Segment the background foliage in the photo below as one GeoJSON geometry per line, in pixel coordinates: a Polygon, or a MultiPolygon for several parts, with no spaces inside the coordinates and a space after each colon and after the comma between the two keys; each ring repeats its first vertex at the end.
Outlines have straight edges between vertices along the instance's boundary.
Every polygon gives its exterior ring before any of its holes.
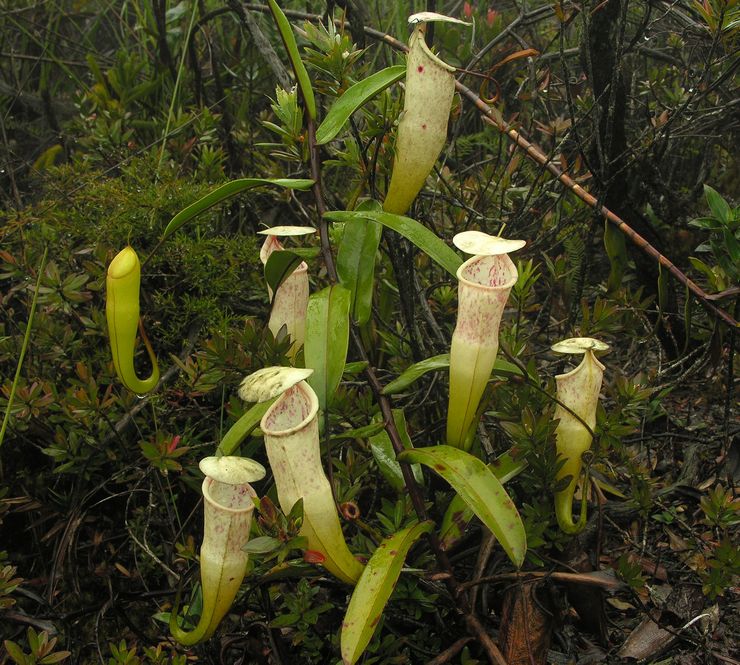
{"type": "MultiPolygon", "coordinates": [[[[144,267],[142,305],[148,332],[166,369],[164,388],[145,400],[129,393],[116,382],[106,342],[103,290],[107,262],[127,242],[146,258],[171,216],[230,177],[309,177],[306,140],[292,77],[271,18],[259,8],[230,1],[104,3],[99,0],[0,2],[0,412],[5,413],[40,271],[40,287],[31,336],[2,443],[0,442],[0,635],[12,662],[186,662],[168,639],[165,622],[177,581],[195,562],[200,528],[197,464],[243,411],[235,388],[246,372],[285,361],[288,344],[265,329],[268,303],[254,233],[266,224],[316,224],[311,193],[256,190],[198,218],[197,223],[167,241],[144,267]]],[[[591,468],[605,495],[599,519],[593,519],[585,541],[592,565],[615,568],[630,587],[610,599],[608,623],[577,607],[577,593],[555,586],[559,641],[552,646],[563,654],[585,654],[613,663],[628,634],[648,614],[672,608],[673,630],[703,614],[674,640],[662,663],[735,662],[724,637],[736,632],[738,424],[733,411],[736,337],[622,235],[605,232],[602,218],[566,191],[495,128],[483,122],[471,104],[455,101],[450,139],[430,181],[410,214],[448,240],[461,229],[502,231],[528,240],[502,329],[502,349],[528,379],[495,381],[480,436],[490,458],[514,446],[529,468],[508,486],[527,523],[530,569],[576,568],[573,542],[558,532],[551,507],[555,462],[552,447],[553,377],[563,366],[548,345],[572,333],[608,339],[606,387],[591,468]],[[673,591],[691,595],[692,610],[664,599],[673,591]],[[563,609],[575,605],[580,622],[563,609]]],[[[650,2],[436,2],[436,10],[474,21],[474,29],[436,26],[435,44],[447,62],[496,79],[465,75],[463,81],[495,104],[509,122],[737,316],[738,214],[737,132],[738,4],[721,0],[650,2]]],[[[346,589],[332,581],[317,583],[314,568],[294,549],[253,557],[258,584],[248,586],[218,639],[194,651],[190,658],[206,662],[337,662],[337,629],[347,603],[346,589]],[[261,578],[283,555],[295,563],[296,577],[261,578]]],[[[380,254],[372,322],[361,331],[383,382],[394,379],[411,363],[447,351],[456,311],[455,284],[408,243],[386,232],[380,254]]],[[[381,537],[404,527],[413,518],[408,496],[396,489],[373,455],[370,434],[354,431],[380,417],[368,388],[358,375],[347,371],[330,411],[334,474],[338,502],[354,504],[361,517],[344,521],[352,550],[368,557],[381,537]]],[[[336,3],[337,28],[293,17],[322,114],[353,83],[404,58],[355,27],[363,23],[405,42],[407,14],[426,7],[422,2],[336,3]],[[343,25],[341,5],[348,4],[353,31],[343,25]]],[[[382,198],[389,176],[395,125],[403,99],[399,85],[380,93],[323,152],[323,180],[330,208],[351,209],[360,198],[382,198]]],[[[403,576],[365,662],[427,662],[466,632],[438,580],[403,576]]],[[[405,410],[411,439],[418,446],[440,442],[447,398],[444,373],[431,373],[393,398],[405,410]]],[[[462,579],[500,574],[507,569],[500,551],[483,561],[475,525],[449,554],[462,579]]],[[[482,585],[476,593],[482,616],[500,610],[501,582],[482,585]]],[[[426,478],[428,500],[434,516],[443,514],[451,494],[442,482],[426,478]]],[[[288,540],[292,527],[266,508],[260,533],[288,540]]],[[[433,571],[433,562],[424,548],[413,549],[407,566],[433,571]]],[[[326,285],[319,258],[311,259],[312,289],[326,285]]],[[[328,11],[322,2],[281,4],[318,14],[328,11]]],[[[474,645],[464,648],[455,663],[483,658],[474,645]]],[[[263,460],[259,437],[241,450],[263,460]]],[[[332,226],[332,241],[341,238],[342,225],[332,226]]]]}

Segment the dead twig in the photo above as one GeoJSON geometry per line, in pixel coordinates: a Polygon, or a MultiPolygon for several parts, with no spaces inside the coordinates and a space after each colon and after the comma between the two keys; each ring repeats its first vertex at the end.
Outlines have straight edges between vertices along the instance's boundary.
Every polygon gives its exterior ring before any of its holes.
{"type": "Polygon", "coordinates": [[[616,226],[623,233],[639,248],[663,267],[678,281],[692,292],[706,309],[732,328],[738,327],[738,323],[729,313],[713,304],[712,300],[705,291],[688,277],[669,259],[659,252],[643,237],[635,231],[622,219],[604,205],[600,205],[596,198],[572,179],[568,174],[564,172],[551,160],[505,122],[499,113],[487,105],[472,91],[457,81],[456,86],[461,93],[476,105],[481,112],[485,121],[497,128],[509,138],[533,160],[545,168],[580,199],[585,203],[599,212],[607,221],[616,226]]]}
{"type": "Polygon", "coordinates": [[[449,647],[443,651],[436,657],[429,661],[428,661],[426,665],[442,665],[451,661],[463,648],[467,644],[473,639],[470,637],[465,637],[459,639],[449,647]]]}
{"type": "Polygon", "coordinates": [[[625,584],[606,571],[597,571],[589,573],[573,573],[553,571],[528,571],[522,572],[507,573],[484,577],[480,577],[460,585],[464,590],[484,583],[499,582],[518,580],[522,583],[532,583],[544,579],[598,587],[610,591],[615,591],[625,586],[625,584]]]}

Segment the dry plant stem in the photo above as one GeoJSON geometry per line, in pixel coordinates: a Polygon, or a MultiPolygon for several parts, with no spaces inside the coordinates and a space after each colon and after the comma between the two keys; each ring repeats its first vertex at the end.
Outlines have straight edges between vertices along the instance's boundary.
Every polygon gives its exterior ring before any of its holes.
{"type": "Polygon", "coordinates": [[[426,663],[426,665],[443,665],[449,662],[471,641],[472,637],[465,637],[459,639],[449,647],[443,651],[436,657],[426,663]]]}
{"type": "MultiPolygon", "coordinates": [[[[328,223],[323,215],[327,210],[323,196],[321,184],[321,177],[319,147],[316,142],[315,135],[316,128],[314,120],[307,116],[307,129],[309,145],[310,166],[311,176],[314,182],[312,191],[316,204],[319,220],[319,229],[322,255],[329,279],[333,283],[337,283],[338,278],[329,240],[328,231],[328,223]]],[[[329,424],[328,410],[324,411],[324,430],[323,434],[326,452],[326,468],[328,480],[336,503],[336,493],[333,476],[332,453],[331,439],[329,435],[328,422],[329,424]]]]}
{"type": "Polygon", "coordinates": [[[319,228],[322,254],[329,278],[333,283],[337,283],[337,274],[329,240],[328,231],[328,222],[323,216],[327,209],[324,201],[321,184],[321,179],[319,147],[316,143],[315,132],[315,122],[310,118],[308,118],[308,137],[309,145],[311,178],[313,179],[314,183],[312,190],[316,204],[319,217],[319,228]]]}
{"type": "Polygon", "coordinates": [[[470,602],[472,609],[476,608],[478,598],[479,584],[474,583],[482,578],[496,544],[497,540],[487,528],[483,528],[482,541],[479,550],[474,572],[473,579],[471,582],[462,584],[463,588],[470,588],[470,602]]]}
{"type": "Polygon", "coordinates": [[[257,47],[280,84],[285,90],[289,89],[291,84],[287,71],[277,55],[273,47],[256,22],[238,0],[228,0],[229,7],[237,16],[239,20],[246,28],[252,37],[257,47]]]}
{"type": "MultiPolygon", "coordinates": [[[[465,622],[469,632],[477,639],[487,654],[489,661],[495,665],[507,665],[500,651],[472,611],[467,598],[455,576],[450,562],[440,543],[436,533],[427,533],[427,538],[442,571],[447,574],[445,583],[460,612],[465,616],[465,622]]],[[[314,184],[312,189],[320,219],[319,225],[322,253],[329,278],[332,283],[337,283],[337,274],[328,234],[328,222],[322,215],[327,210],[321,185],[321,167],[318,147],[315,140],[315,125],[309,117],[307,127],[309,143],[310,169],[314,184]]],[[[351,321],[350,334],[354,345],[361,359],[367,363],[365,374],[376,401],[381,409],[384,425],[396,454],[401,452],[405,449],[395,423],[389,399],[382,393],[383,387],[371,364],[357,327],[351,321]]],[[[415,480],[408,464],[400,463],[401,471],[415,511],[421,522],[428,518],[421,490],[415,480]]],[[[329,457],[329,469],[332,461],[329,457]]],[[[326,452],[330,456],[330,448],[326,452]]]]}
{"type": "Polygon", "coordinates": [[[638,247],[671,273],[673,277],[691,291],[705,308],[732,328],[738,328],[738,323],[729,313],[713,304],[708,294],[689,278],[666,257],[659,252],[643,237],[635,231],[623,220],[604,205],[600,205],[598,200],[565,173],[551,160],[506,123],[503,118],[467,87],[457,81],[456,86],[458,91],[473,103],[482,113],[485,121],[497,128],[510,139],[532,159],[546,169],[579,198],[585,203],[599,212],[607,221],[616,226],[638,247]]]}
{"type": "Polygon", "coordinates": [[[525,584],[528,580],[531,583],[540,579],[549,579],[557,581],[583,585],[600,587],[606,590],[613,591],[623,587],[623,583],[616,579],[612,580],[607,578],[599,578],[592,575],[580,573],[529,571],[525,572],[515,572],[483,577],[461,584],[461,588],[465,589],[486,583],[522,580],[525,584]]]}

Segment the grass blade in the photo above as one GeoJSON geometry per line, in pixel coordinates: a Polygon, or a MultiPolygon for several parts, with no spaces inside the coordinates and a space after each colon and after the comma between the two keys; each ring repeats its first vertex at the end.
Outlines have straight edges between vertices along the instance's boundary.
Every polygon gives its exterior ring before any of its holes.
{"type": "Polygon", "coordinates": [[[48,253],[48,246],[46,246],[40,263],[28,320],[18,361],[13,381],[11,385],[10,391],[2,424],[0,428],[0,447],[2,447],[3,441],[10,417],[23,363],[29,344],[31,331],[35,314],[41,281],[46,265],[48,253]]]}
{"type": "Polygon", "coordinates": [[[268,0],[268,4],[285,46],[298,82],[298,86],[304,101],[307,113],[312,120],[316,120],[316,105],[313,91],[307,71],[298,51],[298,47],[290,24],[287,18],[275,0],[268,0]]]}

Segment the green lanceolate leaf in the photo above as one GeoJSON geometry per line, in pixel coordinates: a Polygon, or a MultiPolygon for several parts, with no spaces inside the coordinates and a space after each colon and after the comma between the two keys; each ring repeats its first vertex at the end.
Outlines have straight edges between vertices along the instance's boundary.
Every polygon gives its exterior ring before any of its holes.
{"type": "Polygon", "coordinates": [[[705,183],[704,188],[705,197],[714,217],[726,224],[729,220],[731,215],[731,209],[729,205],[721,195],[714,189],[705,183]]]}
{"type": "Polygon", "coordinates": [[[227,456],[232,455],[238,447],[257,426],[263,416],[275,400],[275,398],[268,401],[255,404],[242,415],[232,426],[223,437],[217,449],[217,455],[222,455],[227,456]]]}
{"type": "Polygon", "coordinates": [[[293,247],[289,250],[304,260],[309,259],[314,259],[318,257],[321,253],[321,247],[293,247]]]}
{"type": "Polygon", "coordinates": [[[368,562],[353,592],[342,627],[341,638],[341,653],[344,665],[354,665],[363,653],[376,629],[385,606],[395,587],[408,551],[421,535],[430,531],[433,525],[429,520],[404,529],[385,539],[377,548],[368,562]]]}
{"type": "Polygon", "coordinates": [[[501,544],[508,556],[517,567],[521,567],[526,553],[526,536],[523,523],[514,504],[492,471],[478,458],[458,448],[443,445],[429,448],[417,448],[405,451],[398,456],[399,461],[422,463],[432,469],[446,480],[474,513],[489,529],[501,544]]]}
{"type": "MultiPolygon", "coordinates": [[[[369,439],[372,454],[381,473],[394,490],[402,493],[405,489],[405,483],[400,465],[396,458],[392,443],[386,431],[382,430],[369,439]]],[[[404,412],[400,409],[393,409],[393,415],[394,421],[405,449],[412,449],[413,445],[409,436],[404,412]]],[[[423,475],[419,465],[415,464],[410,466],[416,482],[423,486],[423,475]]]]}
{"type": "Polygon", "coordinates": [[[295,270],[303,261],[302,257],[290,250],[277,250],[271,253],[264,267],[264,273],[265,279],[274,294],[278,288],[295,270]]]}
{"type": "MultiPolygon", "coordinates": [[[[387,395],[396,394],[406,389],[428,372],[444,370],[449,367],[450,358],[449,353],[434,356],[409,366],[401,375],[394,380],[388,383],[383,389],[383,393],[387,395]]],[[[502,358],[497,358],[494,367],[492,371],[492,375],[506,378],[513,376],[522,376],[524,375],[521,369],[512,363],[502,358]]]]}
{"type": "Polygon", "coordinates": [[[373,457],[381,474],[384,478],[395,491],[399,493],[403,492],[405,488],[405,484],[400,465],[395,457],[395,451],[388,435],[386,431],[380,431],[371,437],[369,441],[373,457]]]}
{"type": "Polygon", "coordinates": [[[344,374],[346,374],[350,376],[358,374],[364,371],[368,367],[369,363],[368,361],[355,361],[346,363],[344,370],[344,374]]]}
{"type": "Polygon", "coordinates": [[[333,211],[323,215],[330,221],[337,221],[350,223],[358,219],[369,219],[379,223],[397,232],[408,239],[454,277],[463,260],[441,239],[432,231],[413,219],[406,217],[385,212],[341,211],[333,211]]]}
{"type": "MultiPolygon", "coordinates": [[[[452,547],[461,539],[464,532],[474,515],[473,511],[469,508],[459,494],[454,495],[444,515],[440,528],[439,537],[442,548],[446,550],[452,547]]],[[[524,471],[527,465],[526,460],[515,460],[509,451],[501,455],[487,466],[502,484],[524,471]]]]}
{"type": "Polygon", "coordinates": [[[375,422],[366,425],[341,432],[330,437],[330,441],[338,441],[350,439],[364,439],[373,436],[384,429],[384,424],[381,422],[375,422]]]}
{"type": "Polygon", "coordinates": [[[252,539],[243,546],[241,550],[253,554],[265,554],[276,550],[282,545],[281,541],[276,538],[268,536],[263,536],[252,539]]]}
{"type": "Polygon", "coordinates": [[[336,137],[352,114],[381,91],[403,78],[406,73],[406,65],[397,65],[382,70],[355,84],[346,90],[334,103],[316,132],[316,142],[320,145],[327,143],[336,137]]]}
{"type": "Polygon", "coordinates": [[[188,222],[206,210],[241,192],[261,186],[270,185],[291,189],[306,190],[313,186],[313,181],[306,179],[278,179],[246,178],[231,181],[217,188],[208,194],[179,212],[169,222],[163,234],[163,239],[167,238],[188,222]]]}
{"type": "Polygon", "coordinates": [[[431,357],[410,366],[398,377],[386,385],[383,390],[383,394],[390,395],[401,392],[417,381],[422,376],[431,371],[436,371],[449,368],[450,358],[449,353],[431,357]]]}
{"type": "MultiPolygon", "coordinates": [[[[352,293],[352,317],[362,326],[369,320],[372,309],[376,256],[382,233],[382,226],[370,220],[364,219],[357,219],[345,226],[343,235],[337,253],[336,267],[340,283],[352,293]]],[[[365,211],[380,211],[380,204],[372,199],[361,203],[358,209],[365,211]]]]}
{"type": "Polygon", "coordinates": [[[339,384],[345,365],[349,341],[349,313],[351,296],[349,291],[337,283],[312,295],[309,299],[306,322],[306,333],[304,348],[306,367],[315,371],[307,380],[318,397],[320,408],[324,411],[330,402],[339,384]]]}
{"type": "Polygon", "coordinates": [[[275,0],[268,0],[268,4],[281,36],[289,56],[308,115],[312,120],[316,120],[316,105],[313,91],[308,73],[299,53],[298,48],[292,28],[284,13],[275,0]]]}
{"type": "Polygon", "coordinates": [[[492,375],[504,378],[509,378],[513,376],[524,377],[525,373],[517,365],[502,358],[497,358],[492,371],[492,375]]]}

